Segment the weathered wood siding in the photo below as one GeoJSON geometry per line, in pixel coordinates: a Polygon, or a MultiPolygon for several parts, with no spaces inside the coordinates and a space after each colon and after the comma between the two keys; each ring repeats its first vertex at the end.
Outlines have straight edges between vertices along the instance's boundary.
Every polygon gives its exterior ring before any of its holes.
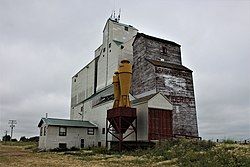
{"type": "Polygon", "coordinates": [[[141,36],[136,38],[133,45],[134,61],[133,69],[132,86],[132,91],[134,96],[139,96],[147,91],[155,89],[157,92],[161,92],[169,98],[173,105],[173,134],[177,134],[198,136],[198,131],[196,110],[193,84],[192,71],[165,67],[154,65],[147,61],[146,59],[156,60],[174,65],[182,66],[180,46],[178,44],[174,44],[170,42],[165,42],[162,40],[158,40],[141,36]],[[163,53],[163,48],[165,50],[163,53]]]}
{"type": "Polygon", "coordinates": [[[134,47],[133,58],[133,66],[132,85],[132,94],[135,95],[150,91],[151,90],[155,89],[156,85],[155,86],[156,82],[155,69],[153,65],[146,60],[145,59],[145,55],[147,55],[146,50],[146,41],[142,39],[137,39],[136,42],[133,47],[134,47]]]}
{"type": "Polygon", "coordinates": [[[162,92],[167,96],[172,103],[173,105],[174,110],[173,115],[173,129],[175,134],[181,134],[198,136],[197,121],[194,92],[193,83],[192,72],[183,71],[165,68],[160,67],[156,67],[157,83],[157,91],[162,92]]]}
{"type": "Polygon", "coordinates": [[[180,48],[179,46],[175,46],[171,44],[164,43],[156,41],[152,42],[152,40],[144,38],[146,42],[146,48],[147,58],[160,61],[163,60],[170,63],[177,64],[181,65],[181,55],[180,48]]]}

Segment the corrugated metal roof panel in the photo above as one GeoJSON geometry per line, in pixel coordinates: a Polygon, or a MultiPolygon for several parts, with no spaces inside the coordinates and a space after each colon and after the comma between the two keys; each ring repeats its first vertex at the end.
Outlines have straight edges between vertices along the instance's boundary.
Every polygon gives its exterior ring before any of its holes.
{"type": "Polygon", "coordinates": [[[192,72],[192,70],[191,70],[186,67],[182,65],[180,65],[169,63],[164,61],[160,61],[149,59],[145,59],[155,66],[163,67],[168,68],[179,70],[187,71],[192,72]]]}
{"type": "Polygon", "coordinates": [[[48,125],[55,126],[62,126],[75,127],[79,127],[94,128],[98,128],[97,125],[94,124],[89,121],[73,120],[65,119],[49,118],[42,118],[39,123],[38,126],[39,127],[44,123],[48,125]]]}
{"type": "Polygon", "coordinates": [[[150,94],[150,95],[139,98],[136,99],[131,101],[132,104],[140,103],[149,101],[152,97],[153,97],[158,93],[152,93],[154,94],[150,94]]]}
{"type": "Polygon", "coordinates": [[[160,42],[167,43],[178,46],[178,47],[182,46],[172,41],[164,40],[166,39],[158,38],[153,36],[147,35],[143,33],[137,33],[136,37],[134,41],[136,41],[137,38],[142,37],[152,40],[159,41],[160,42]]]}

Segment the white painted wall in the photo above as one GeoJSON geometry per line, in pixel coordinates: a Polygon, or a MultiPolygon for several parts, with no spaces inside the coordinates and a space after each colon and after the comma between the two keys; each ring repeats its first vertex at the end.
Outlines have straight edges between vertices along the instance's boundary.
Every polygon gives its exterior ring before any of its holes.
{"type": "MultiPolygon", "coordinates": [[[[91,110],[92,102],[90,101],[89,100],[86,104],[87,108],[89,108],[89,109],[86,113],[86,119],[90,121],[98,126],[98,129],[96,135],[97,142],[101,142],[102,146],[105,146],[106,142],[106,133],[104,134],[102,134],[102,128],[105,128],[105,133],[106,131],[106,124],[107,110],[112,108],[113,106],[113,101],[110,101],[94,107],[91,110]]],[[[108,136],[108,140],[111,140],[112,138],[110,134],[108,136]]]]}
{"type": "Polygon", "coordinates": [[[167,110],[173,110],[173,107],[171,103],[160,93],[157,94],[148,101],[148,108],[164,109],[167,110]]]}
{"type": "Polygon", "coordinates": [[[73,110],[78,110],[79,113],[79,107],[75,107],[76,104],[78,104],[84,100],[94,94],[94,77],[95,61],[93,60],[73,77],[72,78],[71,98],[71,105],[70,118],[73,119],[76,112],[76,111],[73,110]]]}
{"type": "MultiPolygon", "coordinates": [[[[67,127],[67,135],[65,136],[59,136],[59,127],[57,126],[47,126],[47,132],[46,136],[40,136],[39,141],[39,149],[45,149],[47,150],[57,148],[59,147],[59,143],[65,143],[67,144],[67,148],[71,148],[73,147],[80,148],[81,140],[82,139],[84,139],[84,147],[98,146],[97,145],[96,135],[88,135],[87,132],[87,128],[67,127]]],[[[95,134],[97,130],[95,128],[94,132],[95,134]]]]}
{"type": "MultiPolygon", "coordinates": [[[[147,102],[143,102],[145,103],[135,104],[131,106],[134,108],[136,108],[137,118],[137,140],[143,141],[147,141],[148,139],[148,106],[147,102]]],[[[124,140],[128,141],[134,141],[135,139],[135,134],[133,132],[133,134],[124,140]]],[[[126,136],[129,132],[128,130],[123,136],[126,136]]],[[[134,124],[135,126],[135,121],[134,124]]]]}
{"type": "Polygon", "coordinates": [[[134,27],[108,20],[105,26],[103,33],[103,39],[102,50],[101,52],[96,50],[96,54],[100,53],[100,57],[98,63],[97,87],[97,90],[100,90],[109,85],[112,83],[112,77],[114,73],[118,68],[119,62],[123,54],[123,58],[125,58],[127,54],[130,60],[131,59],[132,45],[131,39],[135,36],[138,30],[134,28],[134,27]],[[127,43],[125,51],[127,52],[122,53],[121,44],[127,43]],[[125,27],[128,27],[128,31],[125,30],[125,27]],[[109,44],[111,44],[110,48],[109,44]],[[105,51],[104,53],[104,49],[105,47],[105,51]]]}
{"type": "Polygon", "coordinates": [[[38,148],[41,149],[46,149],[46,142],[47,136],[44,136],[44,127],[47,128],[47,125],[46,127],[44,123],[43,125],[41,125],[39,132],[39,139],[38,148]],[[40,135],[41,131],[42,129],[42,135],[40,135]]]}
{"type": "Polygon", "coordinates": [[[119,57],[119,61],[118,59],[119,65],[121,61],[125,59],[129,60],[132,65],[133,63],[133,47],[131,47],[133,42],[135,38],[135,36],[134,36],[129,40],[127,41],[122,44],[124,47],[125,48],[121,49],[121,55],[119,57]]]}
{"type": "Polygon", "coordinates": [[[84,111],[81,111],[82,106],[84,110],[84,104],[82,103],[78,104],[77,106],[73,107],[71,107],[70,118],[70,119],[75,120],[86,120],[84,118],[84,111]],[[82,113],[83,115],[83,116],[81,115],[82,113]]]}

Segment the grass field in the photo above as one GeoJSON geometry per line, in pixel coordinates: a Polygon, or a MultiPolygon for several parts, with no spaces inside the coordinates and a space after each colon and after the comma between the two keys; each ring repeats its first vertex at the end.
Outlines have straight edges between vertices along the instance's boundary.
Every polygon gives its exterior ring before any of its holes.
{"type": "Polygon", "coordinates": [[[91,150],[70,151],[64,152],[38,152],[36,143],[15,142],[13,143],[0,143],[0,167],[34,167],[38,166],[53,167],[63,167],[61,166],[70,167],[83,167],[100,166],[104,167],[109,166],[124,166],[122,167],[131,166],[172,166],[205,166],[209,167],[220,166],[229,166],[233,167],[243,166],[250,167],[250,145],[230,144],[226,143],[218,144],[206,141],[199,141],[182,140],[170,141],[164,142],[154,148],[146,150],[139,150],[128,152],[124,152],[120,154],[116,152],[111,152],[101,148],[95,148],[91,150]]]}

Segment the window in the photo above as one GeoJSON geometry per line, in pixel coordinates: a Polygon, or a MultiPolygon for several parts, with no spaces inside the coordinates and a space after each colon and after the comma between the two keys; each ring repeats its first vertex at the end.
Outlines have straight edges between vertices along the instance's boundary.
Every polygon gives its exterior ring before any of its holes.
{"type": "Polygon", "coordinates": [[[128,31],[128,27],[125,26],[124,29],[126,31],[128,31]]]}
{"type": "Polygon", "coordinates": [[[83,105],[81,108],[81,111],[85,110],[84,109],[83,105]]]}
{"type": "Polygon", "coordinates": [[[76,82],[76,79],[74,79],[74,82],[76,82]]]}
{"type": "Polygon", "coordinates": [[[66,136],[67,132],[67,128],[65,127],[59,127],[59,136],[66,136]]]}
{"type": "Polygon", "coordinates": [[[102,134],[105,134],[105,128],[102,128],[102,134]]]}
{"type": "Polygon", "coordinates": [[[94,128],[88,128],[87,130],[87,134],[90,135],[94,135],[94,128]]]}
{"type": "Polygon", "coordinates": [[[101,142],[98,142],[98,147],[101,147],[101,142]]]}
{"type": "Polygon", "coordinates": [[[43,132],[43,127],[41,127],[40,130],[40,136],[42,136],[43,132]]]}
{"type": "Polygon", "coordinates": [[[66,149],[67,148],[67,144],[65,143],[59,143],[59,148],[62,149],[66,149]]]}
{"type": "Polygon", "coordinates": [[[109,49],[111,47],[111,43],[109,43],[109,49]]]}
{"type": "Polygon", "coordinates": [[[103,48],[103,52],[105,52],[105,48],[103,48]]]}
{"type": "Polygon", "coordinates": [[[166,47],[162,46],[162,53],[167,54],[167,48],[166,47]]]}
{"type": "Polygon", "coordinates": [[[44,128],[44,136],[46,136],[46,125],[44,128]]]}

